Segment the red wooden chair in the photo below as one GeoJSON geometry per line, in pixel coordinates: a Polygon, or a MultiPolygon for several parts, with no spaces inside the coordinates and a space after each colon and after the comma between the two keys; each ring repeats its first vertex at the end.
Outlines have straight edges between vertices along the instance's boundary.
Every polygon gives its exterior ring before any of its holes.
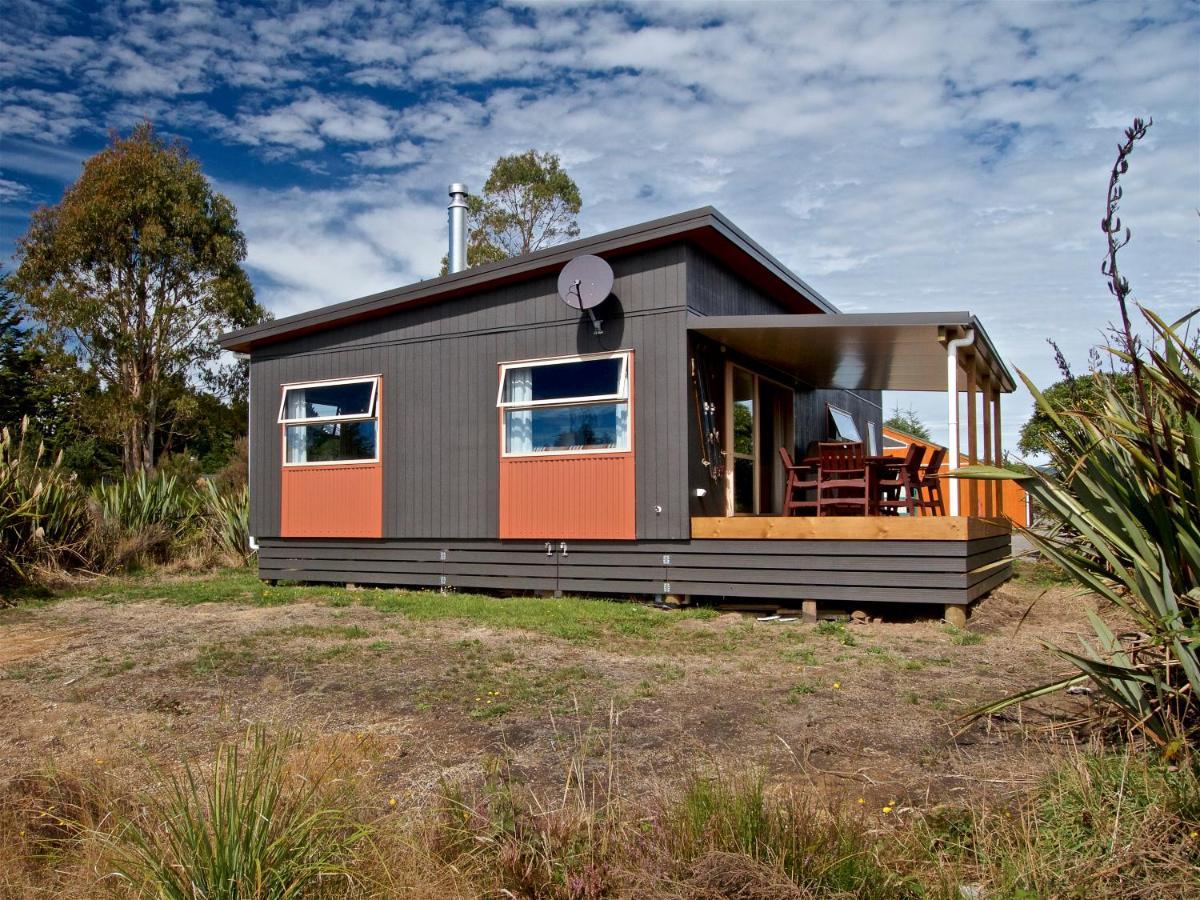
{"type": "Polygon", "coordinates": [[[918,492],[922,480],[921,471],[921,462],[926,448],[915,444],[910,444],[905,457],[883,477],[877,483],[881,491],[880,510],[885,514],[897,515],[902,508],[910,515],[916,515],[919,501],[918,492]]]}
{"type": "Polygon", "coordinates": [[[918,498],[918,508],[935,516],[947,516],[942,487],[942,478],[940,470],[947,451],[943,448],[936,448],[932,452],[919,481],[917,494],[918,498]]]}
{"type": "Polygon", "coordinates": [[[815,467],[795,464],[785,447],[780,447],[779,452],[786,475],[786,482],[783,505],[783,515],[788,516],[794,515],[796,510],[805,510],[800,514],[815,515],[818,511],[816,492],[818,485],[815,467]],[[813,492],[811,500],[808,494],[809,490],[813,492]]]}
{"type": "Polygon", "coordinates": [[[868,475],[862,442],[821,442],[818,447],[819,468],[818,473],[818,515],[867,515],[869,510],[868,475]]]}

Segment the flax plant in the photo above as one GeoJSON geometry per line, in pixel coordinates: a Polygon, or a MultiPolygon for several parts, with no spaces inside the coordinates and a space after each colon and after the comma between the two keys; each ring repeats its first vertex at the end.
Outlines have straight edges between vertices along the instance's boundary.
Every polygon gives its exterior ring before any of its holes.
{"type": "Polygon", "coordinates": [[[91,532],[91,521],[85,495],[61,464],[61,455],[47,462],[45,447],[40,444],[34,451],[25,445],[29,422],[26,417],[15,434],[7,428],[0,430],[0,583],[7,580],[23,581],[32,578],[37,572],[87,564],[91,532]]]}
{"type": "MultiPolygon", "coordinates": [[[[1197,309],[1172,324],[1138,305],[1151,339],[1144,344],[1133,332],[1128,300],[1131,286],[1118,272],[1117,253],[1131,238],[1116,215],[1121,195],[1120,178],[1128,169],[1128,156],[1151,124],[1136,120],[1126,133],[1110,178],[1107,211],[1101,224],[1109,245],[1102,270],[1119,305],[1121,321],[1112,346],[1104,348],[1117,364],[1129,367],[1135,386],[1132,398],[1123,397],[1108,379],[1098,378],[1099,411],[1056,410],[1022,372],[1021,377],[1060,435],[1050,448],[1053,474],[1037,470],[1018,477],[1056,525],[1046,534],[1021,529],[1038,551],[1061,566],[1075,582],[1122,609],[1134,624],[1133,630],[1116,634],[1099,615],[1090,615],[1095,640],[1084,641],[1081,651],[1049,648],[1076,670],[1070,676],[985,706],[975,713],[991,713],[1012,704],[1090,680],[1125,720],[1130,732],[1147,737],[1169,759],[1193,749],[1200,734],[1200,440],[1200,358],[1186,330],[1197,309]]],[[[1013,478],[1012,472],[973,466],[961,471],[964,478],[1013,478]]]]}

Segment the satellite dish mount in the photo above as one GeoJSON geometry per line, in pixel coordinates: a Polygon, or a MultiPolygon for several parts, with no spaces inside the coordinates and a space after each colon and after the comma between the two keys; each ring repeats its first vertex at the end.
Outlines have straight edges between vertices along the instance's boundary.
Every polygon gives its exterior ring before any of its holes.
{"type": "Polygon", "coordinates": [[[594,335],[603,335],[602,324],[595,314],[594,308],[600,305],[611,293],[614,278],[611,268],[602,258],[592,255],[581,255],[572,259],[563,267],[558,280],[558,292],[564,303],[570,307],[587,313],[592,323],[594,335]]]}

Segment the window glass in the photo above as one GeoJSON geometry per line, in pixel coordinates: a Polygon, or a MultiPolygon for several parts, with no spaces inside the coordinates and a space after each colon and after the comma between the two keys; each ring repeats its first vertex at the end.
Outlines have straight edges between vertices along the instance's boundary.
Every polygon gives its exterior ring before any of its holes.
{"type": "Polygon", "coordinates": [[[733,486],[734,512],[741,514],[754,513],[754,463],[752,459],[740,458],[735,458],[733,470],[733,486]]]}
{"type": "Polygon", "coordinates": [[[537,366],[508,370],[504,402],[533,402],[613,395],[621,393],[622,357],[616,357],[537,366]]]}
{"type": "Polygon", "coordinates": [[[511,410],[506,411],[506,453],[533,453],[569,451],[628,449],[628,406],[622,402],[511,410]]]}
{"type": "Polygon", "coordinates": [[[868,452],[873,455],[880,455],[881,451],[879,444],[879,437],[875,421],[868,421],[868,452]]]}
{"type": "Polygon", "coordinates": [[[370,416],[373,412],[371,405],[375,381],[362,381],[353,383],[317,385],[286,389],[284,403],[284,419],[289,420],[343,416],[370,416]]]}
{"type": "Polygon", "coordinates": [[[616,450],[629,450],[628,386],[624,381],[625,355],[610,358],[588,359],[562,363],[551,362],[506,369],[500,403],[504,406],[504,453],[523,454],[616,450]],[[591,399],[614,397],[614,402],[591,399]]]}
{"type": "Polygon", "coordinates": [[[376,420],[369,419],[349,422],[331,422],[303,425],[290,425],[286,427],[286,462],[291,463],[315,463],[362,460],[372,460],[376,459],[377,439],[376,420]]]}
{"type": "Polygon", "coordinates": [[[862,440],[859,430],[852,416],[847,411],[832,406],[828,406],[834,427],[834,437],[838,439],[858,442],[862,440]]]}
{"type": "Polygon", "coordinates": [[[739,454],[754,454],[754,378],[749,372],[735,367],[733,374],[733,419],[734,453],[739,454]]]}

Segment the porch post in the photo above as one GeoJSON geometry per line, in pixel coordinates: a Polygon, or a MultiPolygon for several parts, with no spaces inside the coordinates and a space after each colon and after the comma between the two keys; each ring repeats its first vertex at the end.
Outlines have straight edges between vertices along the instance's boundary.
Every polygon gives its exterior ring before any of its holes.
{"type": "MultiPolygon", "coordinates": [[[[973,328],[961,336],[946,341],[947,363],[948,432],[948,474],[958,469],[959,435],[958,396],[958,352],[960,348],[971,345],[976,337],[973,328]]],[[[949,501],[947,515],[957,515],[959,508],[959,487],[957,478],[949,478],[949,501]]]]}
{"type": "MultiPolygon", "coordinates": [[[[1003,464],[1001,425],[1001,394],[998,384],[993,392],[993,412],[994,422],[993,426],[994,454],[995,465],[999,466],[1003,464]]],[[[1005,482],[996,482],[997,489],[996,504],[996,515],[1001,517],[1004,513],[1003,500],[1005,482]]]]}
{"type": "MultiPolygon", "coordinates": [[[[983,459],[986,465],[994,465],[992,431],[992,402],[993,394],[992,379],[985,373],[981,378],[982,384],[982,425],[983,459]]],[[[987,481],[983,483],[984,495],[984,515],[991,518],[994,514],[994,499],[999,482],[987,481]]]]}
{"type": "MultiPolygon", "coordinates": [[[[977,412],[978,405],[977,386],[976,359],[974,353],[969,352],[964,360],[966,371],[967,428],[967,446],[968,464],[972,466],[978,464],[977,449],[977,437],[978,433],[977,412]]],[[[979,515],[978,482],[971,478],[967,486],[968,499],[967,516],[979,515]]]]}

